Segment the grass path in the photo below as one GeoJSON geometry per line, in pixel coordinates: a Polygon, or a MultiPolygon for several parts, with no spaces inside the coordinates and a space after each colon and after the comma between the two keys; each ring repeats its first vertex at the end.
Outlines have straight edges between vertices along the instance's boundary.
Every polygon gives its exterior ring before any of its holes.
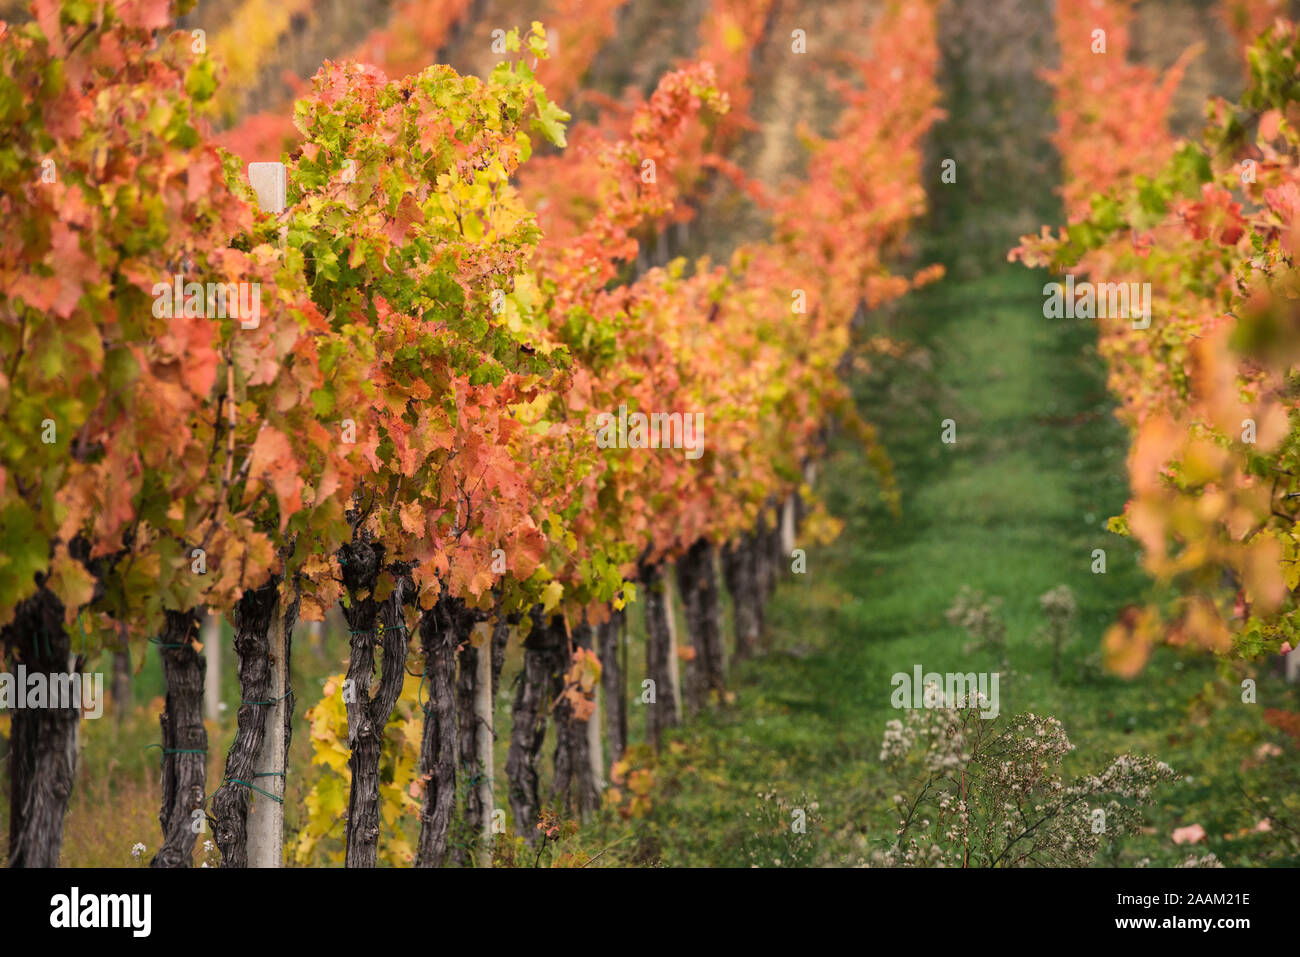
{"type": "Polygon", "coordinates": [[[1124,603],[1141,599],[1145,585],[1133,546],[1105,530],[1106,518],[1123,509],[1125,432],[1112,415],[1090,326],[1042,318],[1042,276],[1012,266],[975,281],[946,280],[906,302],[887,334],[913,345],[908,357],[880,363],[856,387],[860,409],[878,424],[897,471],[904,509],[897,519],[884,510],[860,450],[839,447],[822,482],[832,512],[847,524],[835,544],[808,552],[808,574],[788,576],[770,608],[769,652],[734,675],[737,703],[689,724],[656,771],[660,802],[641,829],[643,859],[675,864],[853,863],[892,834],[891,786],[878,760],[882,729],[891,717],[891,675],[919,666],[934,672],[1001,671],[1001,713],[1032,711],[1058,716],[1078,749],[1069,761],[1074,770],[1100,770],[1115,755],[1132,749],[1153,753],[1193,779],[1166,789],[1164,805],[1151,815],[1156,832],[1111,849],[1105,862],[1171,864],[1187,855],[1168,840],[1172,827],[1199,822],[1224,860],[1245,842],[1215,844],[1213,834],[1254,823],[1233,778],[1242,750],[1215,747],[1225,735],[1257,740],[1260,708],[1230,707],[1234,684],[1218,679],[1212,663],[1163,652],[1134,683],[1101,672],[1100,637],[1124,603]],[[942,614],[963,584],[1003,598],[1009,670],[993,652],[962,653],[967,639],[942,614]],[[1059,583],[1071,587],[1080,607],[1077,636],[1066,651],[1060,684],[1051,678],[1051,650],[1035,636],[1044,621],[1037,598],[1059,583]],[[818,805],[805,841],[789,835],[789,808],[818,805]],[[1106,549],[1107,573],[1091,573],[1093,548],[1106,549]],[[956,444],[940,442],[943,419],[955,420],[956,444]],[[766,818],[774,837],[754,840],[755,818],[766,818]]]}

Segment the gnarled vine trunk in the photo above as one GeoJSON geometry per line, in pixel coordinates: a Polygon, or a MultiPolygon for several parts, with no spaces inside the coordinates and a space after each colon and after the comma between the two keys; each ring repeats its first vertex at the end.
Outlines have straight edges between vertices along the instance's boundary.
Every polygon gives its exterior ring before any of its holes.
{"type": "MultiPolygon", "coordinates": [[[[457,761],[468,761],[467,767],[477,767],[474,745],[474,677],[472,669],[477,667],[477,654],[489,651],[465,647],[460,666],[468,701],[458,697],[457,648],[468,640],[478,616],[459,599],[444,595],[433,608],[423,614],[420,627],[422,651],[425,657],[427,694],[421,750],[420,766],[425,785],[416,866],[421,867],[441,867],[446,858],[456,795],[457,761]],[[466,704],[466,710],[461,712],[458,725],[458,704],[466,704]],[[470,652],[475,654],[472,662],[464,656],[470,652]]],[[[472,816],[476,827],[481,827],[482,809],[477,806],[478,796],[466,793],[466,817],[472,816]]],[[[457,854],[458,861],[465,862],[469,857],[457,854]]]]}
{"type": "Polygon", "coordinates": [[[538,761],[545,737],[548,716],[557,677],[561,683],[566,663],[567,636],[563,618],[557,615],[546,621],[539,608],[534,610],[533,624],[524,643],[524,666],[518,680],[512,711],[511,741],[506,768],[509,785],[509,797],[516,830],[531,844],[537,840],[536,824],[540,807],[538,776],[538,761]]]}
{"type": "MultiPolygon", "coordinates": [[[[75,776],[79,702],[69,702],[73,707],[50,707],[59,703],[47,697],[46,706],[17,708],[11,714],[8,766],[10,793],[9,867],[57,867],[63,838],[63,824],[75,776]]],[[[64,627],[64,606],[54,593],[43,587],[16,607],[13,620],[0,632],[12,674],[22,663],[27,675],[44,674],[47,691],[53,691],[49,676],[68,673],[72,641],[64,627]]],[[[18,694],[25,694],[28,689],[19,686],[18,694]]]]}
{"type": "MultiPolygon", "coordinates": [[[[552,799],[560,799],[569,811],[584,819],[596,810],[600,803],[600,785],[596,778],[588,732],[588,720],[597,720],[594,711],[584,720],[576,715],[572,702],[561,696],[555,708],[556,742],[552,799]]],[[[593,651],[593,628],[584,621],[572,630],[572,642],[574,646],[593,651]]],[[[565,686],[563,671],[552,693],[561,695],[565,686]]]]}
{"type": "Polygon", "coordinates": [[[466,834],[466,841],[457,844],[451,855],[454,865],[465,866],[472,859],[471,845],[481,826],[482,813],[477,790],[479,764],[476,746],[476,720],[475,715],[476,681],[480,650],[467,642],[459,652],[455,686],[456,715],[455,719],[459,771],[462,777],[464,791],[462,813],[466,834]]]}
{"type": "Polygon", "coordinates": [[[510,620],[504,616],[499,616],[493,626],[491,645],[491,694],[494,701],[499,691],[500,675],[504,664],[511,627],[519,622],[510,620]]]}
{"type": "Polygon", "coordinates": [[[414,591],[407,567],[398,565],[389,569],[396,581],[393,592],[381,601],[373,596],[383,567],[384,547],[365,541],[355,541],[340,548],[343,581],[351,599],[343,611],[350,628],[350,659],[344,689],[349,731],[351,782],[346,833],[345,866],[371,869],[377,865],[380,828],[380,768],[384,731],[403,687],[408,644],[402,607],[404,596],[414,591]],[[370,690],[375,668],[374,655],[377,644],[383,648],[378,691],[372,696],[370,690]],[[380,643],[379,627],[382,622],[384,634],[380,643]]]}
{"type": "Polygon", "coordinates": [[[115,722],[120,725],[129,709],[131,700],[132,672],[130,653],[127,643],[125,626],[120,626],[122,648],[113,653],[113,669],[110,694],[115,722]]]}
{"type": "Polygon", "coordinates": [[[205,814],[206,786],[207,733],[203,722],[202,707],[206,660],[191,643],[198,636],[199,612],[193,609],[184,612],[167,611],[159,646],[162,660],[166,693],[164,710],[160,717],[162,757],[162,801],[159,817],[163,834],[163,844],[150,863],[151,867],[190,867],[199,829],[195,827],[196,813],[205,814]]]}
{"type": "Polygon", "coordinates": [[[739,661],[751,656],[757,648],[763,624],[763,596],[758,577],[756,542],[753,535],[746,535],[725,546],[722,553],[722,563],[725,582],[732,599],[735,640],[733,660],[739,661]]]}
{"type": "MultiPolygon", "coordinates": [[[[767,577],[767,593],[769,597],[790,568],[789,550],[785,547],[786,532],[785,527],[787,520],[785,512],[786,502],[776,502],[775,520],[766,533],[766,541],[768,562],[767,577]]],[[[789,535],[793,538],[793,528],[791,524],[789,535]]]]}
{"type": "Polygon", "coordinates": [[[674,679],[673,638],[667,590],[668,586],[661,563],[642,568],[641,580],[644,586],[646,629],[646,676],[651,682],[646,724],[647,740],[656,750],[660,747],[664,730],[678,726],[677,693],[674,679]]]}
{"type": "Polygon", "coordinates": [[[602,685],[604,693],[606,739],[610,750],[610,761],[615,762],[621,758],[627,747],[628,730],[626,672],[626,612],[622,610],[613,610],[608,620],[597,627],[598,647],[597,653],[602,665],[602,685]]]}
{"type": "Polygon", "coordinates": [[[773,543],[773,529],[767,521],[765,515],[761,515],[750,540],[754,555],[754,564],[760,610],[775,587],[776,577],[773,561],[775,549],[773,543]]]}
{"type": "Polygon", "coordinates": [[[715,562],[716,550],[710,542],[701,538],[690,547],[677,564],[676,572],[687,628],[694,654],[688,666],[688,697],[692,710],[697,711],[716,695],[719,699],[725,690],[725,669],[721,622],[720,599],[715,562]]]}
{"type": "Polygon", "coordinates": [[[234,644],[237,657],[241,702],[237,715],[237,730],[226,760],[223,783],[211,800],[214,839],[222,855],[222,867],[248,867],[247,826],[253,786],[261,787],[260,782],[254,780],[256,758],[261,749],[266,728],[265,716],[270,705],[271,665],[268,635],[278,604],[279,576],[273,576],[265,585],[244,592],[234,610],[234,644]]]}

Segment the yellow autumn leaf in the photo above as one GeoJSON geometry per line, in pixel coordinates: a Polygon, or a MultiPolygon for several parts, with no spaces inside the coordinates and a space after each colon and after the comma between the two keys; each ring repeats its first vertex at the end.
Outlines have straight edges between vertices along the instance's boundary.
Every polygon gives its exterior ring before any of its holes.
{"type": "Polygon", "coordinates": [[[563,585],[557,581],[551,581],[542,592],[543,613],[549,613],[557,606],[563,595],[563,585]]]}
{"type": "Polygon", "coordinates": [[[87,604],[93,599],[95,580],[81,563],[72,558],[68,552],[66,545],[59,545],[52,561],[48,585],[63,603],[65,623],[71,628],[80,613],[82,606],[87,604]]]}
{"type": "Polygon", "coordinates": [[[1300,545],[1290,533],[1283,538],[1283,570],[1287,588],[1293,590],[1300,586],[1300,545]]]}

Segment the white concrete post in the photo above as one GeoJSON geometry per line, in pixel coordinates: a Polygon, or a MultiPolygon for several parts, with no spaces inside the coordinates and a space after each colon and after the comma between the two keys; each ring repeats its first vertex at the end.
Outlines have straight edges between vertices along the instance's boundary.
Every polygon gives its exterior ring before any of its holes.
{"type": "MultiPolygon", "coordinates": [[[[289,634],[285,626],[284,607],[278,602],[273,612],[268,638],[271,661],[270,706],[265,709],[265,721],[262,745],[255,759],[253,784],[279,799],[275,801],[255,791],[248,825],[248,862],[250,867],[278,868],[283,866],[283,801],[286,791],[287,756],[285,752],[285,734],[288,681],[287,669],[289,634]]],[[[248,168],[249,181],[263,210],[272,213],[282,213],[286,207],[287,177],[285,165],[278,162],[251,163],[248,168]]]]}

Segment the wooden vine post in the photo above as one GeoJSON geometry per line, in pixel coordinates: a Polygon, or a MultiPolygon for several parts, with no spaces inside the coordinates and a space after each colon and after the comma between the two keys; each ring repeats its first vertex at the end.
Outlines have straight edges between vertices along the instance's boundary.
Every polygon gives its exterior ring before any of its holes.
{"type": "MultiPolygon", "coordinates": [[[[270,705],[266,710],[263,738],[254,764],[255,785],[276,799],[255,792],[247,831],[248,867],[283,867],[283,801],[286,790],[287,757],[285,728],[287,720],[288,664],[290,630],[287,626],[284,603],[280,600],[273,611],[268,640],[271,662],[270,705]]],[[[248,169],[249,180],[261,207],[267,212],[282,213],[286,207],[287,178],[285,165],[278,162],[250,163],[248,169]]]]}
{"type": "Polygon", "coordinates": [[[666,573],[663,577],[665,611],[667,623],[668,639],[668,672],[670,677],[672,698],[677,727],[683,723],[683,698],[680,672],[679,645],[677,636],[676,615],[674,596],[674,576],[666,573]]]}
{"type": "Polygon", "coordinates": [[[215,609],[208,609],[202,628],[202,641],[207,661],[207,672],[204,690],[204,718],[208,721],[215,722],[220,719],[221,689],[221,617],[215,609]]]}
{"type": "Polygon", "coordinates": [[[474,630],[478,643],[478,652],[475,658],[474,717],[475,751],[481,763],[477,786],[481,820],[481,837],[478,849],[478,867],[490,867],[492,858],[494,806],[494,764],[493,745],[494,741],[492,679],[492,629],[485,623],[479,623],[474,630]]]}

